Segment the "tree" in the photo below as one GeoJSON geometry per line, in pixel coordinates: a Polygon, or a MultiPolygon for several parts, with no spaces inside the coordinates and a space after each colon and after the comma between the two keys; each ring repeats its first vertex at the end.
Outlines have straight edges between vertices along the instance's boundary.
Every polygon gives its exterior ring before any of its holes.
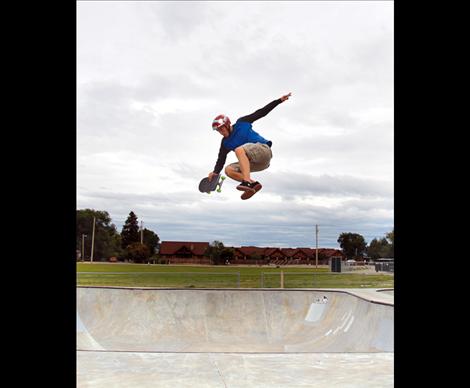
{"type": "Polygon", "coordinates": [[[152,231],[145,228],[144,227],[143,234],[143,243],[149,247],[151,255],[153,255],[156,253],[156,249],[160,241],[160,239],[158,235],[152,231]]]}
{"type": "Polygon", "coordinates": [[[220,256],[224,263],[228,260],[229,261],[233,259],[234,257],[234,249],[232,248],[225,247],[222,251],[220,256]]]}
{"type": "Polygon", "coordinates": [[[390,244],[389,253],[388,252],[388,257],[394,257],[394,230],[393,230],[385,235],[390,244]]]}
{"type": "Polygon", "coordinates": [[[114,233],[112,237],[112,245],[113,247],[112,254],[109,255],[109,257],[113,256],[116,257],[123,259],[125,252],[122,248],[121,236],[120,235],[115,227],[114,232],[114,233]]]}
{"type": "Polygon", "coordinates": [[[390,243],[392,246],[394,243],[394,230],[393,230],[385,235],[387,239],[390,243]]]}
{"type": "Polygon", "coordinates": [[[108,212],[104,211],[98,211],[91,209],[82,209],[76,211],[76,247],[81,253],[82,249],[82,234],[87,236],[83,239],[85,251],[84,258],[90,258],[93,233],[93,219],[95,219],[95,231],[93,251],[94,258],[98,259],[121,255],[122,251],[120,247],[120,237],[114,224],[111,224],[111,219],[108,212]]]}
{"type": "Polygon", "coordinates": [[[124,250],[130,245],[134,243],[140,242],[139,233],[139,228],[138,224],[137,217],[133,211],[131,211],[122,229],[121,234],[121,246],[124,250]]]}
{"type": "Polygon", "coordinates": [[[363,256],[366,249],[366,243],[363,236],[359,234],[353,233],[342,233],[339,237],[337,241],[342,249],[343,252],[346,256],[349,259],[354,257],[363,256]]]}
{"type": "Polygon", "coordinates": [[[146,244],[142,244],[139,242],[129,244],[126,249],[128,259],[137,263],[141,263],[146,262],[151,255],[151,253],[149,248],[146,244]]]}
{"type": "Polygon", "coordinates": [[[390,245],[386,239],[385,238],[379,239],[374,238],[370,243],[368,247],[367,248],[367,255],[371,258],[375,260],[375,259],[383,257],[387,257],[387,254],[389,250],[390,245]]]}
{"type": "Polygon", "coordinates": [[[204,254],[205,256],[210,258],[212,263],[216,265],[220,264],[224,264],[226,260],[232,259],[234,255],[234,251],[230,248],[226,248],[222,242],[218,241],[213,241],[206,250],[204,254]]]}
{"type": "Polygon", "coordinates": [[[394,257],[394,231],[386,233],[384,238],[379,239],[373,239],[369,245],[367,249],[367,253],[372,259],[394,257]]]}

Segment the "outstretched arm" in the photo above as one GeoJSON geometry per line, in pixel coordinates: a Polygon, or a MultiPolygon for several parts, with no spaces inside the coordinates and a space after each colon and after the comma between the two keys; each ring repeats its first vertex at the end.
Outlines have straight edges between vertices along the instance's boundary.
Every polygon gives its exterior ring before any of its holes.
{"type": "Polygon", "coordinates": [[[255,121],[265,116],[278,105],[288,99],[291,95],[291,93],[285,95],[278,99],[273,101],[264,107],[247,116],[240,117],[237,121],[241,121],[253,123],[255,121]]]}
{"type": "Polygon", "coordinates": [[[229,151],[228,149],[224,147],[222,141],[221,144],[219,151],[218,158],[214,167],[213,171],[208,174],[209,181],[212,181],[213,176],[214,176],[220,173],[220,172],[223,168],[226,161],[227,155],[229,151]]]}

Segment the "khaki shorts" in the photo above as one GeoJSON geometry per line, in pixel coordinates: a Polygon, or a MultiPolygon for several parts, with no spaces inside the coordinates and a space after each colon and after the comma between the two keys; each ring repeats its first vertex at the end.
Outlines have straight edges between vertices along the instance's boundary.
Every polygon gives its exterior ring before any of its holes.
{"type": "MultiPolygon", "coordinates": [[[[245,151],[248,158],[250,162],[250,171],[254,172],[259,171],[265,170],[270,166],[270,162],[272,158],[272,150],[268,145],[260,143],[247,143],[242,146],[245,151]]],[[[238,172],[241,172],[240,166],[238,162],[228,165],[238,172]]]]}

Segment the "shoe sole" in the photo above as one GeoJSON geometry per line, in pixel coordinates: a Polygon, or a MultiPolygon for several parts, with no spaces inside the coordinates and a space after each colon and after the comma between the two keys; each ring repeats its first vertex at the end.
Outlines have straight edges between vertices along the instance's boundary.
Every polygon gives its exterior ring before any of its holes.
{"type": "Polygon", "coordinates": [[[244,200],[251,198],[257,192],[261,190],[262,186],[261,184],[257,184],[256,186],[251,189],[246,191],[241,195],[241,199],[244,200]]]}
{"type": "Polygon", "coordinates": [[[243,191],[247,192],[245,191],[250,191],[254,189],[246,186],[237,186],[237,188],[236,186],[237,190],[243,191]]]}

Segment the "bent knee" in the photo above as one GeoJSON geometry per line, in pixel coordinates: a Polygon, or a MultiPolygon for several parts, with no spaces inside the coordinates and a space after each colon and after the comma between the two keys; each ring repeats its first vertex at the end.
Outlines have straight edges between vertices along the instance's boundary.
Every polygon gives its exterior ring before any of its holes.
{"type": "Polygon", "coordinates": [[[235,172],[237,172],[233,167],[229,165],[230,166],[226,166],[225,171],[225,173],[229,176],[235,172]]]}
{"type": "Polygon", "coordinates": [[[243,153],[244,155],[245,151],[243,147],[244,146],[240,146],[238,147],[233,151],[237,154],[237,155],[241,153],[243,153]]]}

